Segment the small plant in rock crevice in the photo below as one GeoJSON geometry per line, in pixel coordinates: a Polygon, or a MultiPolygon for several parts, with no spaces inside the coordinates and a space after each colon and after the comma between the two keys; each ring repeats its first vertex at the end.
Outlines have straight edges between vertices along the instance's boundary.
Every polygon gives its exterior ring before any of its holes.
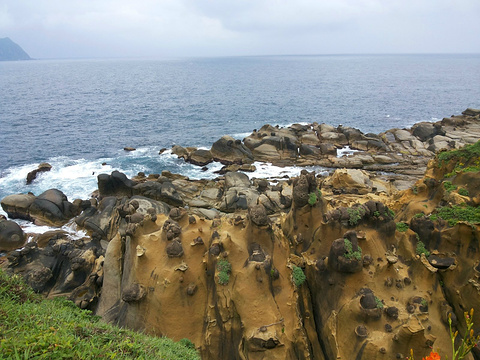
{"type": "Polygon", "coordinates": [[[416,247],[416,254],[419,255],[424,254],[427,259],[430,255],[430,252],[425,248],[425,244],[422,241],[418,241],[416,247]]]}
{"type": "Polygon", "coordinates": [[[231,269],[231,264],[226,259],[222,259],[218,261],[217,266],[217,270],[219,271],[218,276],[218,281],[220,285],[227,285],[229,281],[230,277],[231,269]]]}
{"type": "Polygon", "coordinates": [[[317,202],[317,195],[313,192],[309,194],[308,203],[309,205],[313,207],[317,202]]]}
{"type": "Polygon", "coordinates": [[[292,278],[295,285],[295,286],[299,287],[305,282],[306,278],[306,277],[302,269],[302,268],[299,267],[295,265],[293,265],[292,272],[292,278]]]}
{"type": "Polygon", "coordinates": [[[376,306],[378,309],[383,309],[384,307],[384,305],[381,299],[375,296],[375,300],[376,306]]]}

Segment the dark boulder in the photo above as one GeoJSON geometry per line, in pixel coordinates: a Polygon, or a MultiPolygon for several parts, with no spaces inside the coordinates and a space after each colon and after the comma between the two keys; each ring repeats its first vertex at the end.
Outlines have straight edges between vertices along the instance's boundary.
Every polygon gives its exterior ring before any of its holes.
{"type": "Polygon", "coordinates": [[[236,164],[249,163],[253,162],[253,156],[251,151],[240,141],[238,141],[233,138],[229,136],[224,136],[213,144],[211,150],[210,149],[211,154],[215,160],[220,162],[225,165],[236,163],[236,164]]]}
{"type": "Polygon", "coordinates": [[[268,218],[267,213],[265,207],[261,204],[257,204],[259,205],[254,205],[249,207],[248,210],[248,214],[249,218],[252,222],[254,224],[258,226],[263,226],[268,225],[268,218]]]}
{"type": "Polygon", "coordinates": [[[69,202],[65,194],[59,190],[55,189],[50,189],[35,198],[35,199],[29,208],[29,216],[34,219],[36,223],[58,226],[65,224],[68,220],[79,214],[80,208],[69,202]]]}
{"type": "Polygon", "coordinates": [[[183,248],[181,242],[177,239],[178,240],[174,240],[167,245],[166,250],[168,256],[171,257],[179,257],[183,256],[184,253],[183,248]]]}
{"type": "Polygon", "coordinates": [[[210,151],[208,150],[203,149],[199,149],[194,151],[190,154],[188,158],[188,162],[198,166],[205,166],[212,162],[213,162],[213,157],[210,151]]]}
{"type": "Polygon", "coordinates": [[[101,197],[108,196],[133,196],[133,191],[132,189],[135,184],[135,182],[129,179],[128,179],[126,175],[118,171],[112,171],[111,175],[105,174],[101,174],[97,176],[99,193],[101,197]]]}
{"type": "Polygon", "coordinates": [[[20,248],[24,245],[25,241],[25,237],[24,233],[22,229],[18,224],[13,221],[8,220],[0,219],[0,251],[9,251],[20,248]]]}
{"type": "Polygon", "coordinates": [[[38,168],[32,171],[27,174],[26,183],[28,185],[30,184],[35,180],[39,173],[46,172],[50,171],[52,167],[50,164],[46,163],[41,163],[38,167],[38,168]]]}

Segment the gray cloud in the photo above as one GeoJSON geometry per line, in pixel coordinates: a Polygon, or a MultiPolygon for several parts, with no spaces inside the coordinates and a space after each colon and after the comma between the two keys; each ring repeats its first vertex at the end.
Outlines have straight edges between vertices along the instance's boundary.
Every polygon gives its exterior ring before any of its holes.
{"type": "Polygon", "coordinates": [[[194,56],[277,54],[437,52],[480,52],[480,21],[480,2],[476,0],[401,0],[298,0],[294,1],[278,0],[138,0],[134,2],[129,0],[66,1],[50,0],[27,1],[9,0],[0,0],[0,37],[9,36],[34,57],[41,58],[55,57],[194,56]]]}

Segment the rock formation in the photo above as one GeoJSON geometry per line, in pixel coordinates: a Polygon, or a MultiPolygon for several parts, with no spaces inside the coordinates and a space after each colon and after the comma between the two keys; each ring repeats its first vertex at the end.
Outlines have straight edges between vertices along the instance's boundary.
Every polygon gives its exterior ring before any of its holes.
{"type": "MultiPolygon", "coordinates": [[[[351,128],[335,128],[324,125],[297,125],[287,129],[264,127],[244,140],[244,145],[224,137],[211,155],[214,160],[235,163],[278,157],[278,163],[329,162],[336,169],[325,177],[304,170],[297,178],[272,182],[251,178],[240,172],[228,172],[214,180],[193,180],[167,172],[158,175],[131,179],[118,172],[98,175],[99,196],[86,202],[76,201],[72,204],[55,189],[40,195],[12,195],[2,200],[2,206],[10,217],[26,218],[53,224],[72,220],[88,233],[84,239],[73,241],[60,232],[37,236],[20,250],[8,252],[0,261],[6,271],[22,273],[35,289],[50,296],[67,295],[79,306],[90,309],[108,321],[127,327],[177,340],[188,338],[194,343],[204,359],[402,359],[414,348],[416,358],[428,355],[432,347],[446,355],[451,346],[448,325],[449,315],[460,333],[464,332],[463,312],[472,308],[480,314],[480,211],[480,142],[474,143],[480,134],[480,111],[468,110],[461,116],[449,118],[434,124],[419,124],[408,130],[391,130],[377,137],[351,128]],[[398,173],[424,165],[426,171],[404,183],[398,175],[377,174],[370,169],[398,169],[398,173]],[[349,161],[334,157],[338,147],[346,145],[359,150],[349,161]],[[440,147],[452,150],[434,154],[440,147]],[[386,159],[394,159],[398,165],[392,166],[386,159]],[[475,144],[460,149],[466,142],[475,144]]],[[[190,159],[196,150],[185,149],[184,157],[190,159]]],[[[474,319],[477,333],[480,329],[480,321],[474,319]]],[[[478,359],[480,355],[476,352],[467,359],[478,359]]]]}

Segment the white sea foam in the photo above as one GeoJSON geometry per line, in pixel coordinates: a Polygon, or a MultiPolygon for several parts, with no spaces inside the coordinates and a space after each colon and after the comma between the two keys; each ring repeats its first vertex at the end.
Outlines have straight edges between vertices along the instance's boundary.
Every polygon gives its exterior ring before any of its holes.
{"type": "Polygon", "coordinates": [[[287,176],[290,177],[298,176],[302,170],[313,171],[317,173],[325,174],[329,171],[322,167],[318,166],[313,166],[301,167],[293,166],[281,167],[273,165],[269,163],[256,162],[253,164],[256,168],[257,171],[245,173],[251,178],[262,178],[270,180],[278,180],[287,176]]]}
{"type": "Polygon", "coordinates": [[[352,149],[348,146],[346,146],[340,149],[337,149],[337,157],[339,158],[345,156],[353,155],[354,153],[360,151],[358,150],[352,149]]]}

